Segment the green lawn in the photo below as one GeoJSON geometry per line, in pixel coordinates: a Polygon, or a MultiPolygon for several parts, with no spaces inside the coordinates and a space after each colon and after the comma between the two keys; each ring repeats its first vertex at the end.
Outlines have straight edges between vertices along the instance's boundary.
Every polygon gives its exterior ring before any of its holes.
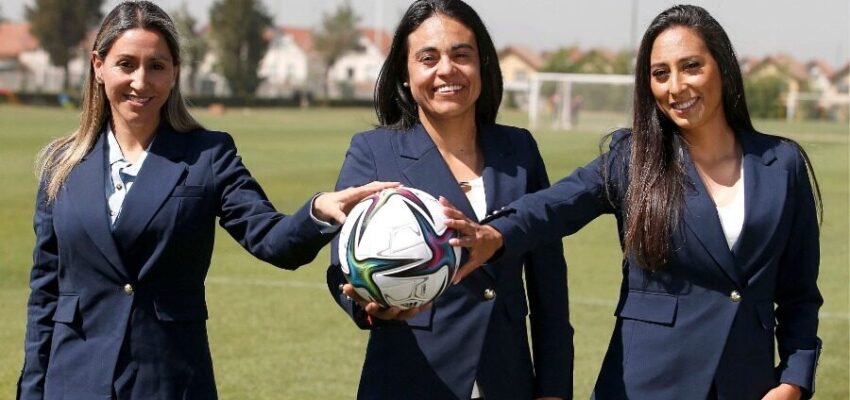
{"type": "MultiPolygon", "coordinates": [[[[222,231],[219,236],[208,281],[209,327],[219,389],[222,399],[353,399],[367,339],[334,304],[323,284],[328,255],[326,249],[314,263],[296,272],[280,271],[253,259],[222,231]]],[[[332,189],[352,132],[369,129],[374,120],[371,110],[230,110],[220,117],[199,110],[196,115],[210,128],[232,132],[246,163],[280,210],[292,212],[315,191],[332,189]]],[[[58,109],[0,106],[0,205],[0,321],[0,398],[12,398],[21,365],[28,277],[33,239],[31,223],[35,186],[32,164],[35,152],[52,138],[70,131],[76,124],[77,113],[58,109]]],[[[818,172],[825,205],[820,285],[826,301],[822,310],[820,332],[825,344],[818,372],[818,399],[848,399],[848,342],[850,338],[848,301],[848,126],[838,124],[814,122],[788,124],[774,121],[758,121],[756,126],[764,131],[793,137],[807,148],[818,172]]],[[[588,398],[613,326],[613,311],[620,280],[619,261],[621,257],[612,218],[601,218],[565,241],[569,267],[572,321],[576,329],[576,399],[588,398]]],[[[567,133],[540,129],[535,132],[553,181],[597,156],[599,136],[619,124],[616,117],[584,113],[576,131],[567,133]]],[[[521,113],[504,113],[502,122],[525,127],[527,121],[521,113]]]]}

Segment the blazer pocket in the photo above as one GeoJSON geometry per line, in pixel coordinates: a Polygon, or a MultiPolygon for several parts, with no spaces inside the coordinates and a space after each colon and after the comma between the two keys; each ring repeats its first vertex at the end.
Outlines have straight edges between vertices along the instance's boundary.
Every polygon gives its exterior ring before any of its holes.
{"type": "Polygon", "coordinates": [[[159,292],[155,294],[154,301],[155,311],[158,319],[162,321],[205,321],[208,317],[208,313],[205,301],[205,295],[203,290],[199,291],[187,291],[159,292]]]}
{"type": "Polygon", "coordinates": [[[76,320],[79,308],[79,295],[64,295],[60,294],[57,302],[57,306],[52,319],[55,322],[71,324],[76,320]]]}
{"type": "Polygon", "coordinates": [[[180,185],[176,186],[172,192],[171,197],[203,197],[205,190],[205,186],[201,185],[180,185]]]}
{"type": "Polygon", "coordinates": [[[621,309],[615,315],[622,318],[630,319],[672,326],[675,320],[678,304],[678,297],[670,294],[633,291],[629,291],[621,309]]]}

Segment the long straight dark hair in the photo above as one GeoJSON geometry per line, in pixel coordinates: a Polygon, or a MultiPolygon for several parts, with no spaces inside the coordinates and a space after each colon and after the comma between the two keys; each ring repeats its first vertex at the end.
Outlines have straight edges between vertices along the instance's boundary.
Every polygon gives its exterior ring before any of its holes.
{"type": "MultiPolygon", "coordinates": [[[[701,37],[718,66],[722,84],[722,104],[727,123],[737,133],[754,130],[745,100],[743,80],[734,49],[724,29],[704,8],[691,5],[677,5],[662,12],[653,20],[643,36],[636,59],[634,99],[634,115],[631,139],[631,150],[628,163],[629,177],[627,192],[626,229],[624,237],[624,249],[627,254],[635,257],[642,267],[652,271],[662,270],[671,256],[671,236],[678,227],[684,202],[684,194],[689,181],[682,155],[686,146],[676,125],[658,108],[651,89],[650,56],[655,39],[663,32],[673,27],[680,26],[691,29],[701,37]]],[[[818,210],[822,208],[819,187],[808,157],[801,146],[789,139],[781,138],[796,146],[805,159],[815,191],[818,210]]]]}
{"type": "Polygon", "coordinates": [[[496,49],[483,22],[475,11],[467,4],[460,0],[418,0],[413,2],[402,17],[395,32],[389,53],[381,69],[374,92],[374,104],[380,126],[393,129],[406,130],[419,121],[418,109],[409,88],[402,86],[407,78],[408,36],[430,17],[439,14],[455,19],[470,29],[474,34],[477,44],[480,62],[481,92],[475,105],[476,119],[478,126],[494,124],[502,98],[503,82],[496,49]]]}

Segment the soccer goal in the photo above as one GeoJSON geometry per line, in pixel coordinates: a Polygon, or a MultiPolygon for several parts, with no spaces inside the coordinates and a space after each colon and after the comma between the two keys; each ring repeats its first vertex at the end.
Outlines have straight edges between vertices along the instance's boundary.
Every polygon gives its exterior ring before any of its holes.
{"type": "Polygon", "coordinates": [[[539,73],[529,77],[527,85],[513,85],[507,88],[527,95],[527,106],[530,129],[535,129],[549,121],[548,126],[556,130],[572,130],[579,121],[579,116],[595,117],[600,122],[593,129],[606,129],[630,126],[634,77],[630,75],[562,73],[539,73]]]}
{"type": "Polygon", "coordinates": [[[785,117],[787,122],[806,119],[823,119],[844,122],[848,121],[850,114],[850,94],[834,91],[825,93],[817,92],[801,92],[791,91],[782,95],[785,105],[785,117]]]}

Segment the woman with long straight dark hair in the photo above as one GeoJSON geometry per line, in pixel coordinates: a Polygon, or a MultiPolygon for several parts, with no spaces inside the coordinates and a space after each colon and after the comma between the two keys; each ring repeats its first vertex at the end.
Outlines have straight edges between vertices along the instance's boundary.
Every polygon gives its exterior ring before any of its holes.
{"type": "MultiPolygon", "coordinates": [[[[471,7],[459,0],[420,0],[413,2],[400,21],[374,93],[379,128],[353,136],[336,186],[342,188],[377,179],[395,181],[447,199],[478,219],[517,199],[520,195],[548,187],[548,178],[534,139],[526,130],[495,124],[503,87],[497,53],[483,22],[471,7]]],[[[384,309],[359,297],[341,273],[336,249],[328,272],[328,285],[334,298],[360,328],[371,330],[357,397],[363,399],[426,399],[430,400],[484,398],[489,400],[560,399],[572,397],[572,338],[567,301],[566,268],[560,239],[555,238],[532,251],[522,252],[473,273],[462,284],[451,286],[427,308],[401,311],[395,307],[384,309]],[[526,323],[530,309],[531,349],[526,323]]]]}
{"type": "Polygon", "coordinates": [[[501,250],[496,259],[534,248],[538,243],[574,233],[601,214],[615,214],[624,255],[623,276],[615,329],[592,396],[596,399],[798,399],[812,396],[820,341],[817,336],[818,310],[823,302],[816,283],[819,264],[819,189],[807,155],[795,141],[754,131],[747,109],[740,70],[730,41],[719,23],[700,7],[686,5],[669,8],[655,18],[644,35],[637,55],[633,128],[613,133],[609,151],[548,189],[524,197],[501,212],[505,216],[482,226],[464,218],[461,212],[447,207],[448,225],[461,230],[465,236],[452,242],[471,248],[470,260],[463,268],[461,276],[501,250]],[[773,357],[776,344],[780,358],[777,365],[773,357]]]}
{"type": "Polygon", "coordinates": [[[293,269],[309,262],[333,236],[333,222],[341,223],[349,209],[361,199],[392,184],[378,183],[315,196],[290,217],[277,212],[243,163],[230,134],[205,130],[190,114],[179,89],[180,41],[171,18],[158,6],[150,1],[124,1],[117,5],[103,20],[92,47],[79,127],[70,135],[57,139],[42,151],[38,170],[40,179],[34,221],[35,237],[23,365],[17,395],[19,399],[215,399],[217,395],[206,327],[207,311],[204,281],[211,263],[216,221],[251,254],[280,268],[293,269]]]}

